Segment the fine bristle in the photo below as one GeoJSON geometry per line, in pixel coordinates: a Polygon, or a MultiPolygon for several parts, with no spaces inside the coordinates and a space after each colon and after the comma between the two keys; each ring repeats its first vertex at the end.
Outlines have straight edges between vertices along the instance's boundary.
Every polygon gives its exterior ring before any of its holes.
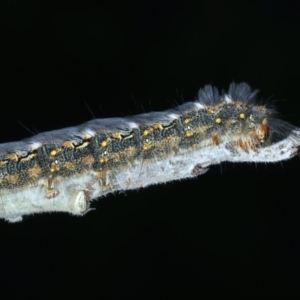
{"type": "Polygon", "coordinates": [[[233,82],[233,83],[230,84],[228,92],[229,93],[225,93],[234,101],[241,101],[246,103],[250,103],[256,101],[257,99],[258,90],[253,90],[247,83],[243,82],[238,84],[233,82]]]}
{"type": "Polygon", "coordinates": [[[246,103],[252,103],[257,101],[257,95],[259,91],[257,90],[253,90],[248,84],[244,82],[240,83],[231,83],[227,92],[223,92],[221,96],[217,88],[211,85],[207,85],[200,89],[198,93],[197,101],[204,105],[215,105],[219,103],[222,99],[226,99],[227,102],[234,101],[240,101],[246,103]]]}
{"type": "Polygon", "coordinates": [[[202,104],[211,105],[215,105],[219,103],[220,101],[220,97],[219,92],[217,88],[210,85],[206,85],[205,87],[199,90],[198,95],[198,99],[196,100],[202,104]]]}

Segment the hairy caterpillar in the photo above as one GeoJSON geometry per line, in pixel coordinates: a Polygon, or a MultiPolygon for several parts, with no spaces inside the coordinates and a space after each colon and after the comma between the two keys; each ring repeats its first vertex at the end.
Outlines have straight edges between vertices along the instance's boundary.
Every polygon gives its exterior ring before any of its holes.
{"type": "Polygon", "coordinates": [[[0,217],[13,222],[23,220],[21,215],[49,211],[63,211],[78,215],[82,215],[89,210],[90,200],[113,192],[140,188],[152,184],[196,176],[205,173],[209,165],[221,163],[222,161],[243,162],[274,162],[288,159],[297,153],[297,147],[300,143],[299,129],[277,118],[275,112],[271,107],[257,104],[257,91],[252,89],[245,83],[236,84],[232,82],[227,93],[219,94],[217,89],[209,85],[200,90],[196,101],[186,103],[164,112],[153,112],[124,118],[96,119],[78,126],[39,134],[21,142],[13,142],[0,145],[0,217]]]}

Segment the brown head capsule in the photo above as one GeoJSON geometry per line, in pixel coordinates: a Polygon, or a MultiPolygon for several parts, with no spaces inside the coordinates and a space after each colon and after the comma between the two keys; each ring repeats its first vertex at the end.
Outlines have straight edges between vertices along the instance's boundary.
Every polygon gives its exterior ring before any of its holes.
{"type": "Polygon", "coordinates": [[[267,137],[269,132],[269,128],[267,124],[267,119],[265,118],[260,125],[255,126],[254,129],[254,137],[259,141],[263,142],[266,138],[267,137]]]}

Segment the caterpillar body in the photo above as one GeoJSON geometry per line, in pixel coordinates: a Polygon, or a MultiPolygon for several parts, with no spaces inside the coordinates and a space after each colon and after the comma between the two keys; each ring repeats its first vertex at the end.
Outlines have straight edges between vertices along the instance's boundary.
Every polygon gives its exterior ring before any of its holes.
{"type": "Polygon", "coordinates": [[[210,165],[225,161],[240,162],[274,162],[288,159],[296,154],[300,141],[299,129],[277,118],[274,110],[269,106],[257,104],[257,91],[252,89],[245,83],[231,83],[228,92],[219,94],[216,88],[208,85],[199,91],[197,101],[185,103],[168,111],[147,113],[123,118],[96,119],[75,127],[42,133],[22,141],[0,144],[0,217],[12,222],[21,221],[23,215],[41,212],[62,211],[81,216],[89,210],[91,200],[114,192],[140,188],[152,184],[191,177],[205,173],[210,165]]]}

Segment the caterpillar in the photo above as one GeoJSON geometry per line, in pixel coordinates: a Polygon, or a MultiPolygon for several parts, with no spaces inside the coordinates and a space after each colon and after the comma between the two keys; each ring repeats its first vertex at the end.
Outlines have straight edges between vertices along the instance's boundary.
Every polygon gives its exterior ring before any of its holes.
{"type": "Polygon", "coordinates": [[[270,106],[258,103],[257,90],[253,90],[245,83],[231,83],[228,92],[219,93],[218,89],[208,84],[199,90],[197,99],[193,102],[187,102],[172,109],[162,112],[154,112],[121,118],[95,119],[75,127],[41,133],[19,142],[4,143],[0,145],[0,217],[10,222],[22,221],[22,215],[53,211],[68,212],[75,215],[82,215],[89,211],[91,200],[112,193],[144,187],[153,184],[197,176],[205,173],[210,165],[218,164],[224,161],[239,162],[275,162],[288,159],[296,155],[300,140],[299,129],[277,117],[276,111],[270,106]]]}

